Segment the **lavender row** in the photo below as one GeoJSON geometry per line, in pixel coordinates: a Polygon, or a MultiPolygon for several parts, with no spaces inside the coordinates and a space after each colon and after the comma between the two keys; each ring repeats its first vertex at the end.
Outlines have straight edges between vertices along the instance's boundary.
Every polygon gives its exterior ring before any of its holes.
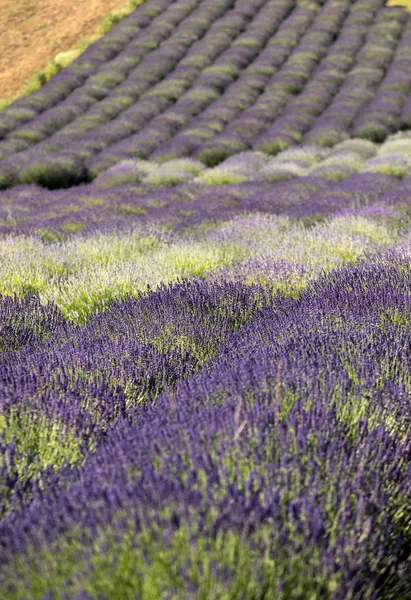
{"type": "MultiPolygon", "coordinates": [[[[253,127],[260,127],[264,129],[273,116],[272,111],[263,118],[258,110],[259,102],[258,97],[270,83],[267,77],[263,88],[253,83],[253,75],[262,56],[260,55],[257,59],[245,72],[238,82],[234,83],[221,98],[211,104],[205,112],[194,119],[188,128],[164,143],[164,136],[170,137],[170,130],[176,123],[164,128],[163,116],[159,120],[158,129],[152,130],[151,124],[136,135],[105,151],[95,159],[89,159],[88,163],[92,176],[121,159],[133,157],[147,158],[154,147],[151,157],[158,161],[194,154],[207,164],[213,164],[220,161],[223,157],[238,152],[247,148],[237,130],[227,143],[223,140],[226,125],[230,131],[230,123],[234,118],[234,125],[238,120],[238,126],[247,129],[247,135],[253,137],[253,127]],[[254,122],[252,118],[247,128],[244,120],[248,114],[248,110],[243,104],[246,97],[248,104],[255,103],[249,110],[258,112],[258,117],[254,122]],[[241,109],[238,111],[238,101],[241,97],[241,109]],[[223,129],[223,134],[214,135],[223,129]],[[220,135],[223,142],[219,146],[220,135]],[[251,77],[247,77],[249,71],[251,77]],[[208,146],[210,150],[208,157],[208,146]]],[[[392,25],[393,30],[397,37],[393,40],[394,46],[406,19],[406,14],[403,10],[389,12],[388,26],[392,25]]],[[[377,36],[382,36],[381,17],[382,11],[375,27],[377,36]]],[[[274,84],[283,70],[287,68],[287,61],[273,78],[274,84]]],[[[356,13],[362,9],[355,5],[352,10],[354,23],[356,13]]],[[[322,18],[321,12],[316,21],[321,29],[322,18]]],[[[370,18],[371,10],[367,6],[366,20],[370,18]]],[[[294,14],[288,19],[291,25],[294,14]]],[[[338,51],[339,63],[342,57],[338,51]]],[[[298,53],[299,46],[293,51],[298,53]]],[[[297,31],[293,23],[293,32],[297,31]]],[[[345,43],[343,38],[339,44],[345,43]]],[[[273,43],[277,40],[274,35],[273,43]]],[[[336,87],[332,90],[335,94],[336,87]]],[[[262,97],[267,96],[267,91],[262,97]]]]}
{"type": "Polygon", "coordinates": [[[229,48],[209,67],[204,69],[188,91],[178,98],[176,103],[162,113],[159,107],[155,105],[158,115],[153,120],[142,126],[138,133],[129,136],[112,146],[98,157],[97,161],[90,159],[92,166],[92,173],[98,172],[104,163],[108,164],[112,156],[118,161],[118,156],[148,156],[160,145],[165,142],[190,122],[192,118],[201,113],[236,80],[261,51],[263,47],[276,30],[286,14],[291,10],[289,1],[279,2],[270,1],[266,3],[243,33],[234,40],[229,48]]]}
{"type": "MultiPolygon", "coordinates": [[[[214,20],[231,4],[232,0],[221,1],[215,0],[206,4],[196,0],[184,0],[177,14],[180,18],[187,17],[166,42],[147,56],[128,78],[129,82],[135,78],[134,87],[138,86],[137,96],[147,92],[146,102],[140,110],[148,119],[155,89],[150,90],[156,83],[174,69],[195,42],[204,35],[214,20]]],[[[2,165],[2,170],[7,179],[9,168],[11,173],[16,172],[16,166],[23,169],[22,178],[24,182],[24,165],[29,171],[38,168],[38,154],[44,152],[45,171],[49,167],[54,172],[59,170],[59,161],[68,164],[67,171],[72,174],[72,184],[78,179],[84,179],[84,171],[81,167],[84,153],[90,145],[90,152],[93,147],[93,139],[88,139],[86,144],[80,142],[77,153],[74,146],[68,157],[63,151],[60,155],[57,151],[60,147],[66,148],[70,141],[77,138],[87,127],[87,114],[78,118],[70,125],[48,138],[47,141],[34,150],[18,153],[12,161],[6,159],[2,165]],[[69,136],[71,130],[74,136],[69,136]]],[[[125,111],[111,126],[107,126],[102,147],[106,145],[110,139],[110,129],[112,137],[130,135],[130,122],[136,119],[139,105],[133,106],[125,111]]],[[[90,127],[96,127],[100,123],[110,121],[110,117],[103,111],[103,115],[90,115],[90,127]]],[[[164,89],[158,100],[164,109],[170,101],[170,90],[164,89]]],[[[179,79],[177,74],[175,85],[183,89],[186,85],[184,77],[179,79]]],[[[24,131],[17,131],[16,135],[26,135],[24,131]]],[[[33,132],[28,129],[27,134],[30,138],[33,132]]],[[[108,76],[109,85],[112,78],[109,72],[108,76]]],[[[117,74],[116,68],[113,75],[115,80],[117,74]]],[[[166,82],[162,87],[168,87],[166,82]]],[[[34,136],[36,142],[36,130],[34,136]]]]}
{"type": "MultiPolygon", "coordinates": [[[[81,468],[47,469],[19,490],[0,524],[0,579],[9,599],[23,597],[41,598],[58,592],[62,597],[107,598],[122,590],[125,598],[171,598],[196,596],[237,598],[274,597],[285,599],[297,594],[304,600],[314,596],[334,600],[365,597],[371,600],[408,597],[411,587],[407,566],[409,554],[409,472],[411,453],[409,398],[411,379],[408,341],[410,266],[409,254],[391,253],[333,273],[320,279],[296,300],[275,297],[239,330],[229,333],[222,348],[205,363],[202,372],[161,395],[156,402],[120,415],[92,452],[86,450],[81,468]]],[[[194,286],[191,292],[178,287],[166,297],[190,318],[192,305],[220,306],[219,289],[194,286]]],[[[7,446],[5,485],[14,486],[13,470],[18,463],[15,447],[7,446]]],[[[130,306],[116,306],[127,329],[135,325],[128,318],[130,306]]],[[[67,419],[80,427],[74,401],[67,409],[67,419]]],[[[225,299],[245,292],[238,287],[225,288],[225,299]]],[[[102,332],[106,338],[119,321],[109,319],[102,332]]],[[[147,298],[145,307],[156,306],[160,295],[147,298]]],[[[129,339],[116,339],[126,356],[129,339]]],[[[193,322],[194,330],[204,336],[204,323],[193,322]]],[[[84,352],[73,348],[70,353],[81,362],[84,352]]],[[[104,410],[107,400],[100,394],[98,410],[104,410]]],[[[31,370],[40,368],[33,356],[31,370]]],[[[96,320],[103,327],[103,316],[96,320]]]]}
{"type": "MultiPolygon", "coordinates": [[[[291,93],[291,89],[287,82],[287,73],[292,74],[293,64],[297,62],[301,65],[295,77],[309,77],[309,70],[317,59],[308,51],[319,52],[327,47],[326,38],[316,39],[315,49],[309,47],[310,40],[318,37],[318,30],[321,29],[324,16],[329,12],[333,15],[333,6],[328,3],[318,12],[318,6],[308,6],[307,9],[315,10],[315,18],[312,22],[314,14],[312,12],[310,22],[302,21],[308,29],[299,31],[298,25],[294,24],[291,16],[288,25],[296,39],[291,38],[292,45],[286,42],[285,46],[288,50],[285,56],[279,55],[280,63],[274,59],[276,70],[264,79],[264,87],[255,87],[246,106],[238,108],[236,102],[232,103],[233,95],[238,95],[240,90],[234,88],[228,91],[227,98],[222,97],[222,106],[213,104],[189,129],[187,133],[183,132],[175,138],[175,143],[183,150],[186,135],[190,153],[209,165],[215,164],[226,156],[245,149],[243,138],[246,135],[255,135],[258,128],[271,121],[275,115],[275,101],[281,102],[277,107],[280,112],[291,93]],[[238,135],[225,143],[223,137],[233,131],[238,134],[237,126],[245,132],[244,136],[238,135]],[[275,84],[279,90],[277,96],[273,92],[275,84]],[[214,148],[220,138],[222,141],[220,146],[214,148]],[[306,73],[305,65],[309,69],[306,73]]],[[[347,5],[341,4],[341,10],[335,9],[333,25],[336,27],[347,9],[347,5]]],[[[161,146],[153,155],[156,160],[162,157],[161,146]]],[[[250,68],[251,82],[256,70],[250,68]]],[[[280,33],[279,45],[284,44],[280,33]]],[[[174,144],[172,139],[167,150],[174,144]]],[[[258,65],[255,65],[259,77],[258,65]]],[[[178,156],[182,155],[180,150],[178,156]]]]}
{"type": "Polygon", "coordinates": [[[243,111],[224,127],[220,134],[205,142],[201,148],[196,152],[195,156],[210,166],[217,163],[223,158],[238,152],[250,149],[253,139],[262,134],[266,129],[282,112],[293,96],[302,92],[316,65],[326,54],[335,34],[340,28],[346,18],[350,8],[351,2],[329,0],[322,8],[311,26],[295,48],[286,62],[274,75],[268,83],[261,97],[248,109],[243,111]]]}
{"type": "Polygon", "coordinates": [[[296,222],[284,216],[258,214],[238,216],[218,225],[203,223],[179,235],[157,225],[134,226],[127,231],[89,233],[50,243],[50,238],[41,239],[37,236],[6,236],[0,239],[0,294],[23,297],[29,293],[38,293],[42,303],[52,302],[57,305],[66,319],[73,323],[82,324],[98,311],[106,310],[113,301],[129,296],[137,298],[146,291],[148,286],[152,289],[184,279],[203,278],[212,281],[222,277],[228,281],[243,281],[248,284],[263,283],[272,292],[280,291],[285,294],[294,294],[305,287],[319,272],[357,261],[367,253],[398,243],[403,236],[404,217],[398,207],[376,204],[370,207],[345,210],[333,219],[326,219],[316,214],[306,217],[305,223],[296,222]]]}
{"type": "Polygon", "coordinates": [[[39,143],[74,121],[85,126],[89,124],[94,115],[94,128],[99,122],[97,118],[114,118],[115,114],[122,111],[134,102],[139,92],[138,85],[132,87],[133,75],[136,71],[140,72],[140,77],[144,77],[144,65],[155,50],[166,38],[175,36],[175,30],[193,9],[193,4],[175,2],[162,15],[153,20],[151,24],[137,35],[114,59],[105,62],[96,73],[89,76],[85,82],[57,106],[43,112],[27,124],[15,128],[6,135],[7,139],[0,143],[0,151],[3,157],[12,152],[19,152],[39,143]],[[88,123],[83,113],[89,114],[88,123]]]}
{"type": "Polygon", "coordinates": [[[399,43],[393,60],[376,92],[375,98],[358,114],[351,128],[351,133],[356,137],[371,139],[375,141],[383,141],[391,133],[398,130],[403,107],[411,93],[411,21],[409,21],[399,43]]]}
{"type": "Polygon", "coordinates": [[[116,95],[133,89],[133,103],[125,110],[112,116],[106,112],[100,104],[77,119],[72,124],[51,136],[47,141],[55,152],[64,149],[68,144],[74,153],[78,150],[89,150],[90,154],[100,151],[107,145],[139,128],[147,120],[153,116],[150,111],[152,104],[159,111],[165,110],[171,101],[188,89],[201,70],[207,66],[230,42],[249,18],[253,15],[254,7],[245,8],[242,2],[236,15],[234,10],[228,20],[224,15],[234,4],[233,0],[213,1],[206,4],[197,1],[198,7],[188,16],[182,22],[172,35],[142,61],[127,78],[125,85],[116,87],[112,101],[116,107],[117,102],[116,95]],[[225,26],[233,30],[222,42],[215,44],[219,34],[225,26]],[[202,63],[206,57],[205,64],[200,66],[195,61],[197,54],[201,59],[202,63]]]}
{"type": "MultiPolygon", "coordinates": [[[[261,46],[261,38],[275,30],[277,25],[292,7],[292,3],[287,0],[281,4],[270,2],[262,11],[267,21],[264,26],[269,31],[257,31],[253,19],[249,28],[232,44],[232,48],[227,50],[215,66],[207,70],[207,66],[216,56],[216,38],[221,27],[226,31],[228,26],[236,36],[241,31],[238,27],[233,29],[233,15],[228,15],[216,23],[202,41],[193,47],[193,55],[188,54],[180,63],[175,73],[165,77],[164,81],[142,96],[141,102],[132,107],[111,123],[96,130],[92,134],[78,140],[73,151],[80,155],[97,154],[103,150],[101,158],[88,158],[87,167],[91,176],[114,162],[109,159],[118,146],[120,152],[124,153],[123,145],[131,144],[131,153],[136,154],[134,139],[133,133],[142,129],[141,139],[147,140],[146,124],[165,110],[163,120],[169,115],[169,122],[159,128],[161,137],[171,128],[172,134],[189,116],[191,110],[195,115],[216,98],[222,92],[211,74],[220,69],[220,78],[226,77],[225,86],[238,75],[240,70],[258,51],[261,46]],[[194,82],[193,87],[189,90],[190,80],[186,78],[191,71],[194,82]],[[172,85],[174,76],[178,87],[172,85]],[[124,139],[130,138],[131,142],[120,142],[124,139]],[[174,102],[180,100],[174,107],[174,102]],[[108,146],[108,152],[103,149],[108,146]],[[203,60],[208,57],[208,62],[203,60]]],[[[256,13],[260,3],[250,6],[250,3],[239,2],[237,11],[244,25],[244,18],[256,13]]],[[[261,18],[257,17],[256,25],[261,24],[261,18]]]]}
{"type": "Polygon", "coordinates": [[[35,182],[50,188],[69,187],[92,179],[102,171],[127,158],[152,158],[159,162],[192,154],[209,166],[216,164],[226,157],[254,147],[273,152],[302,139],[328,146],[348,136],[351,124],[355,135],[360,135],[361,119],[366,118],[366,131],[380,127],[383,137],[400,126],[401,110],[409,93],[408,14],[402,8],[381,8],[379,0],[329,0],[321,7],[312,1],[295,7],[293,1],[256,0],[252,3],[230,0],[181,0],[172,4],[162,16],[157,16],[147,28],[132,39],[114,60],[108,62],[60,105],[45,112],[28,124],[10,131],[0,150],[0,187],[35,182]],[[374,91],[378,95],[368,110],[366,106],[374,91]],[[375,21],[364,41],[364,31],[376,16],[375,21]],[[365,69],[371,78],[362,77],[365,69]],[[362,118],[358,111],[366,110],[362,118]]]}
{"type": "Polygon", "coordinates": [[[161,187],[172,186],[188,182],[207,185],[239,184],[243,182],[260,181],[273,182],[307,176],[318,176],[335,181],[343,180],[355,173],[371,172],[388,174],[401,179],[411,176],[411,139],[408,132],[400,132],[387,138],[385,143],[378,145],[364,139],[348,139],[331,148],[300,145],[278,153],[275,157],[259,152],[242,152],[228,158],[215,167],[207,169],[201,162],[193,159],[175,159],[159,165],[149,161],[133,160],[123,161],[100,174],[94,181],[94,185],[104,188],[109,188],[122,182],[139,183],[161,187]]]}
{"type": "Polygon", "coordinates": [[[0,308],[2,324],[0,364],[2,399],[2,417],[0,435],[2,482],[0,490],[0,516],[22,501],[21,496],[29,497],[25,487],[49,466],[60,466],[67,462],[81,462],[82,458],[101,438],[109,425],[140,403],[151,402],[165,389],[172,390],[179,380],[195,373],[208,358],[217,351],[230,334],[253,316],[271,296],[263,288],[226,283],[218,284],[197,281],[166,287],[115,303],[101,314],[95,315],[83,328],[67,324],[60,312],[53,304],[42,305],[36,295],[21,299],[2,297],[0,308]],[[53,435],[57,431],[57,441],[53,435]]]}
{"type": "Polygon", "coordinates": [[[324,111],[340,87],[346,75],[353,65],[357,55],[363,45],[366,34],[371,29],[378,11],[381,7],[381,2],[377,0],[365,0],[354,4],[346,20],[340,30],[338,37],[316,68],[304,89],[296,98],[288,103],[281,116],[262,134],[253,140],[253,149],[271,154],[301,142],[303,135],[312,125],[316,117],[324,111]]]}
{"type": "MultiPolygon", "coordinates": [[[[182,131],[168,141],[161,143],[152,155],[153,159],[162,161],[189,155],[199,148],[204,141],[211,137],[223,127],[225,121],[230,121],[243,110],[252,105],[263,92],[269,80],[287,59],[291,52],[312,22],[319,9],[316,4],[304,4],[299,6],[288,16],[254,61],[249,65],[235,82],[200,115],[196,118],[182,131]]],[[[117,158],[116,148],[113,148],[113,159],[117,158]]],[[[92,173],[96,170],[94,165],[92,173]]]]}
{"type": "Polygon", "coordinates": [[[383,8],[377,15],[376,26],[367,36],[365,43],[358,56],[353,69],[349,72],[340,89],[327,109],[318,117],[313,126],[303,139],[303,143],[331,146],[345,139],[350,128],[356,116],[374,97],[394,56],[396,48],[408,18],[408,14],[398,7],[383,8]]]}
{"type": "Polygon", "coordinates": [[[314,222],[338,211],[387,202],[390,206],[397,197],[397,203],[406,211],[410,186],[409,177],[401,182],[390,174],[380,173],[366,173],[349,175],[345,180],[336,182],[319,176],[308,176],[272,183],[268,181],[209,186],[191,183],[179,185],[170,189],[130,183],[130,169],[126,174],[128,183],[121,183],[123,175],[121,168],[117,174],[113,173],[111,187],[104,189],[97,186],[81,186],[73,190],[47,191],[35,186],[20,186],[0,193],[0,230],[1,234],[18,233],[34,233],[47,240],[63,238],[78,232],[84,233],[102,230],[128,230],[133,223],[156,223],[172,230],[183,230],[224,221],[238,214],[262,212],[275,215],[287,215],[293,218],[314,222]]]}

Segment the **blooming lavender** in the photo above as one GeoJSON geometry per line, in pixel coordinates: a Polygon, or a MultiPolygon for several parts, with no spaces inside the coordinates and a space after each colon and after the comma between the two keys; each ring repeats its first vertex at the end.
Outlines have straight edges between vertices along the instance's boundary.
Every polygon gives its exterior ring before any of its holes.
{"type": "MultiPolygon", "coordinates": [[[[126,402],[116,418],[120,396],[113,407],[111,397],[99,391],[99,411],[69,422],[78,423],[75,435],[88,431],[95,416],[100,427],[108,417],[112,424],[103,437],[96,437],[96,449],[83,449],[82,467],[61,466],[53,472],[47,465],[27,483],[23,492],[9,500],[1,524],[2,586],[12,599],[22,594],[38,597],[60,589],[71,595],[91,590],[107,598],[119,579],[128,581],[131,596],[144,585],[144,597],[198,593],[215,594],[222,590],[234,597],[239,580],[248,597],[262,586],[285,599],[298,586],[329,599],[368,594],[370,598],[406,597],[409,581],[406,569],[409,516],[407,508],[410,438],[408,393],[410,382],[407,353],[409,258],[390,252],[377,263],[371,260],[335,272],[314,282],[297,300],[266,297],[260,287],[250,288],[251,309],[242,327],[227,328],[219,350],[208,356],[200,374],[177,378],[177,387],[162,393],[155,404],[133,409],[126,402]],[[39,582],[34,573],[46,568],[47,575],[39,582]],[[160,545],[163,550],[161,568],[156,558],[160,545]],[[129,561],[142,566],[137,574],[129,561]],[[212,578],[205,577],[205,568],[211,569],[212,578]],[[243,581],[238,559],[247,576],[243,581]]],[[[206,319],[236,313],[226,303],[237,296],[240,306],[245,306],[239,287],[200,287],[196,284],[149,297],[134,308],[144,313],[150,306],[160,318],[166,305],[181,311],[182,293],[191,295],[206,319]]],[[[109,331],[113,342],[130,345],[130,328],[139,323],[128,305],[115,307],[127,318],[114,321],[129,331],[128,338],[117,337],[121,332],[106,326],[114,316],[97,317],[91,327],[105,337],[90,338],[86,329],[77,331],[77,339],[100,346],[109,331]]],[[[9,478],[19,477],[14,447],[7,445],[9,478]]],[[[63,426],[75,406],[73,398],[67,409],[47,418],[63,426]]],[[[205,329],[192,312],[195,330],[213,337],[218,330],[205,329]]],[[[71,352],[73,357],[86,357],[84,345],[71,352]]],[[[21,361],[19,354],[10,364],[10,375],[21,361]]],[[[157,322],[146,313],[145,321],[150,329],[157,322]]],[[[170,332],[169,343],[175,344],[179,337],[170,332]]],[[[55,354],[52,343],[46,342],[44,349],[55,354]]],[[[111,364],[105,342],[105,364],[111,364]]],[[[59,404],[47,402],[49,413],[59,404]]],[[[26,360],[41,367],[28,353],[26,360]]],[[[61,375],[53,385],[64,385],[61,375]]]]}
{"type": "Polygon", "coordinates": [[[410,558],[411,538],[411,359],[410,355],[411,213],[410,20],[405,8],[384,6],[382,0],[147,0],[37,92],[19,99],[0,113],[0,599],[149,600],[213,599],[228,600],[408,600],[411,596],[410,558]]]}
{"type": "MultiPolygon", "coordinates": [[[[53,189],[90,181],[118,163],[135,159],[163,162],[193,156],[209,167],[214,167],[228,157],[253,150],[274,154],[296,144],[332,146],[353,136],[380,141],[406,124],[406,106],[411,84],[409,48],[410,24],[407,11],[400,7],[383,7],[380,0],[331,0],[321,3],[311,0],[302,3],[285,0],[148,0],[38,91],[13,103],[0,114],[0,188],[31,182],[53,189]]],[[[286,171],[279,169],[278,178],[286,177],[286,171]]],[[[335,179],[338,175],[335,169],[330,174],[335,179]]]]}

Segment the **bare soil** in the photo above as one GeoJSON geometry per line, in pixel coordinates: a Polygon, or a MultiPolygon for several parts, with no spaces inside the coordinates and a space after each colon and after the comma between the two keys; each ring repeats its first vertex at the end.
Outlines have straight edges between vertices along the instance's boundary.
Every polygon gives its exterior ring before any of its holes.
{"type": "Polygon", "coordinates": [[[0,0],[0,100],[21,91],[30,75],[35,71],[42,68],[58,53],[70,50],[80,39],[97,33],[104,17],[111,11],[124,6],[126,0],[0,0]]]}

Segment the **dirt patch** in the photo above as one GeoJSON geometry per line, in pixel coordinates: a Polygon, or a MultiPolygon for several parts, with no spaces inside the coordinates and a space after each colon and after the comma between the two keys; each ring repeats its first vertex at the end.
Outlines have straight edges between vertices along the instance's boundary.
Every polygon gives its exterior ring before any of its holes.
{"type": "Polygon", "coordinates": [[[55,54],[70,50],[81,38],[91,36],[97,33],[104,17],[111,11],[121,8],[125,4],[124,0],[0,0],[0,100],[21,91],[30,75],[35,71],[43,68],[55,54]]]}

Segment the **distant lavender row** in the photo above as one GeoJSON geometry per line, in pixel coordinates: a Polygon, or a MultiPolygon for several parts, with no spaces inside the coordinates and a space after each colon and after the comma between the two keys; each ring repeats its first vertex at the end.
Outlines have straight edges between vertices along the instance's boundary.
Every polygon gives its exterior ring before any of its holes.
{"type": "MultiPolygon", "coordinates": [[[[245,106],[238,107],[239,90],[235,87],[227,91],[228,97],[223,96],[207,108],[194,122],[164,145],[160,144],[153,154],[156,159],[194,154],[207,164],[214,164],[227,155],[236,153],[247,148],[242,138],[247,136],[252,138],[281,112],[288,99],[303,88],[315,64],[327,50],[333,35],[338,28],[349,10],[350,3],[338,0],[329,0],[318,13],[318,5],[311,6],[316,12],[315,18],[305,31],[298,28],[298,24],[290,24],[297,43],[292,45],[284,60],[281,53],[271,62],[275,68],[264,81],[264,86],[252,84],[252,79],[245,88],[248,92],[245,106]],[[214,137],[217,133],[217,141],[226,132],[228,136],[233,128],[236,134],[238,126],[244,134],[237,135],[214,148],[214,137]],[[234,94],[237,99],[233,105],[230,101],[234,94]]],[[[92,159],[87,160],[93,174],[97,166],[103,158],[103,153],[101,158],[97,157],[97,162],[92,159]]],[[[125,149],[123,143],[120,150],[133,149],[135,139],[131,139],[125,149]]],[[[110,154],[120,148],[108,149],[110,154]]],[[[252,68],[256,65],[251,65],[248,71],[253,75],[252,68]]],[[[139,152],[144,159],[148,154],[139,152]]]]}
{"type": "MultiPolygon", "coordinates": [[[[272,78],[268,83],[264,92],[254,105],[244,112],[239,114],[233,121],[226,126],[220,134],[205,143],[203,148],[197,151],[196,156],[209,164],[215,162],[213,157],[218,156],[219,160],[236,152],[243,151],[253,148],[261,149],[261,140],[270,140],[269,148],[274,152],[278,149],[272,145],[270,132],[276,121],[295,97],[300,98],[316,70],[320,69],[324,58],[332,51],[334,46],[332,42],[335,38],[335,32],[338,31],[338,40],[344,37],[350,5],[337,0],[333,2],[329,0],[325,5],[286,63],[272,78]]],[[[368,10],[373,14],[373,5],[367,2],[368,10]]],[[[344,54],[340,51],[338,54],[340,62],[344,54]]],[[[352,8],[357,8],[357,1],[352,8]]],[[[326,93],[323,87],[321,93],[326,93]]]]}
{"type": "Polygon", "coordinates": [[[330,600],[407,598],[411,589],[408,560],[410,543],[409,468],[411,457],[409,323],[410,245],[402,251],[390,252],[321,277],[296,299],[267,296],[262,288],[230,284],[183,284],[151,294],[139,301],[125,300],[77,331],[68,330],[53,307],[40,307],[35,299],[2,302],[17,351],[2,353],[2,398],[6,398],[3,420],[3,517],[0,522],[0,581],[7,598],[44,598],[58,593],[65,598],[131,598],[154,599],[188,597],[254,598],[266,595],[285,600],[298,593],[303,600],[314,597],[330,600]],[[148,392],[168,388],[154,403],[134,408],[143,372],[148,392]],[[199,356],[204,363],[198,375],[189,375],[199,356]],[[25,334],[25,323],[39,322],[37,331],[25,334]]]}
{"type": "MultiPolygon", "coordinates": [[[[0,192],[0,233],[34,233],[46,240],[61,239],[79,231],[83,233],[110,230],[128,230],[133,223],[155,223],[176,231],[215,224],[226,220],[238,214],[261,212],[276,215],[283,215],[313,223],[339,211],[358,209],[376,204],[392,206],[396,205],[400,211],[408,211],[411,178],[407,177],[401,181],[389,174],[376,172],[352,174],[342,181],[335,182],[322,176],[306,176],[272,183],[268,181],[208,186],[201,183],[190,183],[162,188],[157,185],[134,184],[129,180],[138,176],[138,170],[129,168],[124,171],[117,169],[106,181],[111,187],[106,189],[97,185],[78,186],[75,190],[50,191],[34,186],[20,186],[0,192]]],[[[223,177],[216,176],[215,184],[243,180],[237,173],[223,171],[223,177]]]]}
{"type": "Polygon", "coordinates": [[[100,188],[107,189],[125,183],[136,184],[140,183],[153,186],[164,187],[190,182],[208,185],[238,184],[248,181],[261,181],[274,182],[309,175],[318,176],[335,181],[342,180],[357,172],[370,172],[390,174],[400,179],[411,175],[411,137],[409,133],[400,132],[387,138],[383,144],[379,145],[367,140],[354,139],[344,141],[331,148],[325,148],[318,146],[299,146],[281,152],[274,158],[260,152],[241,152],[226,159],[216,167],[207,169],[200,161],[188,158],[170,160],[159,165],[155,162],[136,159],[122,161],[98,175],[92,184],[100,188]]]}
{"type": "MultiPolygon", "coordinates": [[[[353,68],[349,73],[330,105],[316,120],[311,129],[303,138],[303,143],[333,145],[346,137],[346,131],[374,141],[382,141],[388,133],[392,133],[402,125],[403,121],[399,120],[398,109],[410,93],[410,41],[411,23],[407,15],[385,9],[378,15],[376,28],[370,32],[353,68]],[[383,128],[381,120],[381,103],[390,89],[400,95],[396,106],[386,104],[383,109],[387,122],[383,128]],[[374,116],[372,112],[368,118],[368,128],[360,131],[355,120],[358,115],[367,115],[369,105],[380,105],[380,109],[374,116]],[[391,18],[395,15],[398,20],[391,18]]],[[[392,7],[396,11],[399,7],[392,7]]]]}
{"type": "MultiPolygon", "coordinates": [[[[47,143],[39,145],[47,153],[49,148],[55,151],[82,136],[87,129],[96,129],[94,136],[96,142],[100,138],[97,147],[102,142],[103,146],[133,132],[133,127],[138,128],[174,101],[190,86],[191,81],[215,59],[231,39],[242,31],[247,22],[264,2],[257,0],[253,3],[241,1],[237,2],[238,7],[229,12],[212,26],[212,21],[233,5],[232,0],[225,2],[217,1],[200,4],[197,10],[185,20],[165,42],[146,56],[125,79],[124,83],[115,87],[107,100],[102,101],[82,115],[78,116],[72,124],[53,134],[56,128],[60,129],[60,120],[46,113],[39,124],[40,132],[34,119],[32,126],[9,133],[9,137],[15,135],[21,151],[21,137],[28,138],[24,143],[26,147],[41,140],[47,135],[47,143]],[[195,43],[205,34],[205,38],[195,43]],[[140,96],[142,101],[136,103],[140,96]],[[227,38],[227,28],[230,32],[227,38]],[[187,31],[191,32],[187,38],[187,31]],[[116,104],[120,110],[116,111],[116,104]],[[194,44],[190,53],[190,47],[194,44]]],[[[118,66],[108,64],[106,78],[117,77],[118,66]]],[[[85,149],[81,139],[75,143],[83,153],[85,149]]],[[[87,144],[93,146],[93,139],[87,136],[87,144]]],[[[18,161],[27,161],[23,152],[18,161]]],[[[10,151],[10,144],[5,143],[5,152],[10,151]]],[[[162,19],[167,26],[168,19],[166,13],[162,19]]],[[[181,2],[182,7],[190,7],[190,3],[181,2]]],[[[144,49],[146,44],[143,38],[141,44],[144,49]]],[[[279,8],[279,16],[285,13],[279,8]]],[[[141,36],[136,36],[137,45],[141,36]]],[[[153,48],[153,42],[149,42],[149,47],[153,48]]],[[[177,14],[181,17],[181,9],[177,14]]],[[[191,7],[195,4],[191,0],[191,7]]]]}
{"type": "Polygon", "coordinates": [[[0,187],[33,182],[49,188],[64,188],[94,179],[100,172],[130,157],[163,161],[192,155],[210,167],[234,154],[252,149],[273,153],[300,142],[330,146],[352,135],[379,141],[407,124],[407,101],[411,88],[410,22],[407,11],[399,7],[384,7],[381,0],[328,0],[321,5],[314,0],[298,3],[293,0],[150,0],[96,44],[95,53],[99,56],[100,48],[107,48],[106,63],[91,61],[92,48],[38,92],[11,105],[0,117],[0,187]],[[92,75],[90,64],[99,69],[92,75]]]}
{"type": "MultiPolygon", "coordinates": [[[[392,19],[392,13],[381,12],[377,13],[382,3],[365,0],[355,4],[344,24],[337,39],[330,47],[328,52],[315,69],[310,79],[302,92],[287,105],[280,118],[259,137],[253,141],[253,149],[271,152],[301,143],[304,134],[312,127],[316,119],[330,104],[350,71],[356,62],[357,68],[368,42],[381,35],[391,25],[391,44],[395,44],[395,38],[401,30],[401,25],[392,19]]],[[[324,145],[325,139],[320,141],[324,145]]]]}
{"type": "MultiPolygon", "coordinates": [[[[202,72],[228,48],[235,37],[238,36],[267,0],[255,0],[251,3],[240,0],[233,9],[233,0],[215,0],[201,5],[189,16],[183,22],[168,39],[141,61],[120,85],[116,86],[108,96],[66,126],[56,131],[50,130],[50,136],[42,135],[47,139],[46,144],[40,144],[39,148],[61,150],[72,144],[71,151],[75,152],[76,148],[96,152],[120,138],[131,134],[160,112],[164,110],[189,88],[202,72]],[[129,93],[133,100],[122,106],[122,102],[129,93]]],[[[26,128],[10,133],[10,136],[28,136],[32,130],[26,128]]],[[[31,127],[34,134],[38,130],[36,120],[31,127]]]]}
{"type": "MultiPolygon", "coordinates": [[[[282,24],[278,31],[274,28],[274,34],[257,56],[241,73],[239,77],[226,90],[223,86],[222,94],[203,105],[194,114],[194,118],[182,123],[182,127],[176,126],[170,131],[165,131],[166,135],[150,147],[144,146],[144,139],[138,134],[108,149],[91,161],[91,175],[99,172],[108,160],[117,162],[119,156],[147,156],[152,152],[155,157],[182,156],[194,153],[201,145],[218,132],[229,122],[257,101],[273,76],[289,60],[294,48],[298,47],[299,39],[310,27],[318,11],[318,5],[310,3],[306,6],[297,7],[282,24]]],[[[255,38],[259,40],[260,31],[256,31],[255,38]]],[[[261,46],[257,41],[257,49],[260,50],[261,46]]],[[[233,50],[239,51],[240,47],[236,49],[233,44],[233,50]]],[[[215,89],[214,78],[211,83],[215,89]]],[[[146,136],[149,132],[147,127],[146,136]]]]}

